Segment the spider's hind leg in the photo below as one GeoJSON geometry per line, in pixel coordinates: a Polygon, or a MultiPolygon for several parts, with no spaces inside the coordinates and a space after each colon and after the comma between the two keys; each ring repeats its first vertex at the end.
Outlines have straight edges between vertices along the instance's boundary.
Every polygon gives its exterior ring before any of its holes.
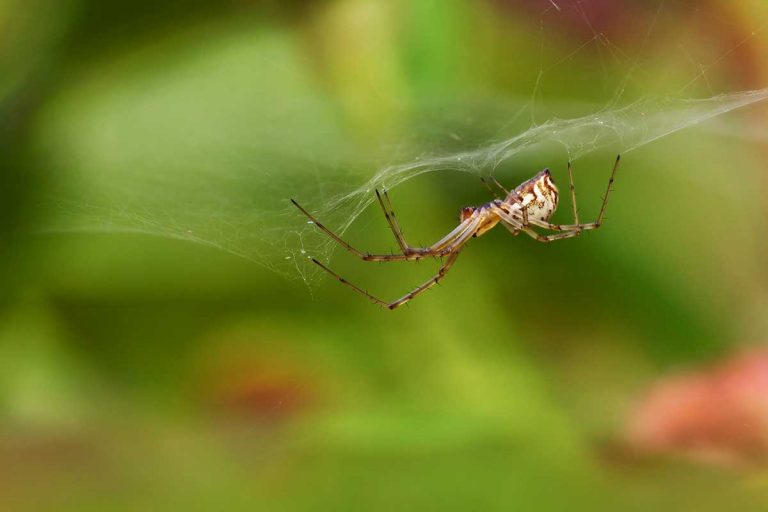
{"type": "Polygon", "coordinates": [[[525,228],[521,230],[536,240],[543,243],[549,243],[557,240],[569,238],[581,235],[584,230],[578,229],[570,230],[555,234],[549,235],[542,235],[537,232],[533,229],[529,228],[525,228]]]}
{"type": "Polygon", "coordinates": [[[412,256],[401,254],[399,255],[373,254],[361,251],[354,247],[344,240],[338,235],[321,223],[295,200],[291,199],[292,204],[302,212],[309,220],[313,224],[319,229],[352,254],[365,261],[405,261],[411,259],[415,259],[421,255],[412,256]]]}
{"type": "Polygon", "coordinates": [[[560,231],[562,236],[552,235],[543,238],[547,238],[547,240],[543,240],[541,235],[532,230],[527,234],[540,241],[549,241],[576,236],[583,231],[597,229],[602,225],[610,193],[611,194],[616,172],[620,163],[620,155],[618,155],[615,161],[597,219],[593,222],[589,223],[580,223],[578,216],[576,204],[575,188],[573,185],[571,164],[569,162],[569,174],[571,177],[571,187],[574,216],[574,224],[554,224],[544,221],[533,219],[530,220],[530,224],[535,226],[554,231],[560,231]],[[566,233],[576,233],[567,235],[566,233]]]}
{"type": "Polygon", "coordinates": [[[574,224],[579,224],[578,209],[576,199],[575,188],[572,165],[571,161],[568,161],[567,168],[569,176],[570,192],[572,204],[573,214],[574,220],[574,224]]]}
{"type": "Polygon", "coordinates": [[[434,286],[440,283],[450,269],[460,253],[461,249],[459,249],[450,254],[444,264],[440,268],[435,276],[399,299],[388,304],[387,307],[392,310],[405,304],[422,293],[430,289],[434,286]]]}

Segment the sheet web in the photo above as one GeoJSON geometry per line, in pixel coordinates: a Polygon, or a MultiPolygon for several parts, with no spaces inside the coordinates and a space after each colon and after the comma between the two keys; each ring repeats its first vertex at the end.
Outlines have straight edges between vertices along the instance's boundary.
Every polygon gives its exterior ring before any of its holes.
{"type": "MultiPolygon", "coordinates": [[[[500,166],[542,148],[556,146],[563,151],[552,161],[575,160],[601,150],[625,154],[681,130],[768,99],[768,88],[741,90],[721,81],[737,52],[764,31],[759,26],[700,60],[694,54],[695,43],[680,42],[669,67],[687,70],[660,86],[655,81],[656,70],[649,61],[658,55],[651,47],[658,30],[694,12],[684,4],[656,3],[634,41],[615,41],[592,17],[584,2],[553,0],[531,16],[540,29],[527,48],[516,48],[539,56],[530,72],[533,86],[522,99],[487,100],[496,117],[485,120],[470,104],[434,118],[426,134],[400,130],[386,150],[370,157],[349,146],[349,128],[325,121],[335,119],[336,103],[308,85],[288,87],[280,83],[281,76],[293,84],[307,66],[298,61],[291,64],[282,52],[286,45],[284,39],[258,37],[258,52],[252,39],[239,46],[228,40],[222,47],[231,60],[213,51],[210,63],[195,61],[195,72],[207,65],[218,67],[188,87],[189,80],[173,78],[148,90],[146,84],[121,82],[121,90],[110,98],[108,108],[96,100],[91,112],[99,112],[96,124],[80,109],[74,114],[65,112],[49,136],[74,171],[62,174],[62,186],[51,195],[58,219],[48,229],[115,233],[134,232],[189,241],[237,255],[282,275],[311,285],[321,274],[308,258],[327,260],[339,249],[287,202],[293,196],[332,229],[343,234],[375,200],[374,188],[393,189],[424,173],[461,172],[482,176],[494,174],[500,166]],[[597,68],[581,72],[599,77],[598,96],[576,104],[552,94],[550,85],[580,71],[585,52],[595,57],[597,68]],[[575,27],[583,39],[562,56],[546,43],[565,27],[575,27]],[[224,93],[220,89],[226,64],[241,73],[242,51],[259,72],[227,83],[224,93]],[[456,113],[474,118],[473,128],[464,131],[448,118],[456,113]],[[180,130],[178,110],[206,121],[180,130]],[[129,120],[139,127],[134,138],[114,138],[125,133],[129,120]],[[429,137],[440,141],[438,150],[421,142],[429,137]],[[168,114],[167,125],[157,121],[157,112],[168,114]],[[84,148],[96,155],[81,160],[84,148]],[[216,102],[197,101],[208,93],[216,102]],[[271,85],[262,77],[271,76],[277,85],[271,85]],[[580,111],[574,118],[562,113],[580,111]],[[219,126],[236,127],[224,133],[219,126]],[[151,128],[142,123],[151,118],[151,128]]],[[[85,87],[81,93],[92,103],[101,91],[85,87]]],[[[723,14],[696,8],[696,16],[719,18],[723,14]]]]}

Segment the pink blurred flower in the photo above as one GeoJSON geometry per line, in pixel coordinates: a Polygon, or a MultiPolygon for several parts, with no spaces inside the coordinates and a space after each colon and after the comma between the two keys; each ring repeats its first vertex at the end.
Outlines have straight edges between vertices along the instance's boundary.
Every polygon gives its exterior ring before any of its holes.
{"type": "Polygon", "coordinates": [[[679,374],[660,380],[640,402],[631,415],[626,436],[632,450],[643,454],[664,455],[681,455],[710,462],[729,463],[753,461],[768,461],[768,349],[761,349],[739,355],[707,370],[679,374]]]}

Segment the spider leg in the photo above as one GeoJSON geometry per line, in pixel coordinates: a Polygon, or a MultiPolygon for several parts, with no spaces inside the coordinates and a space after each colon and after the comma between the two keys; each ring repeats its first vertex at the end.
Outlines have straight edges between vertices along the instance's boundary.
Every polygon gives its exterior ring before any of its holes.
{"type": "Polygon", "coordinates": [[[446,275],[458,257],[461,251],[460,247],[450,254],[445,263],[440,268],[435,276],[399,299],[388,304],[388,308],[391,310],[395,309],[408,302],[422,293],[428,290],[440,282],[446,275]]]}
{"type": "Polygon", "coordinates": [[[446,236],[442,239],[431,246],[424,248],[409,246],[405,240],[400,226],[395,215],[391,200],[385,188],[381,196],[377,190],[376,192],[391,228],[404,254],[408,255],[413,254],[421,254],[435,256],[440,256],[450,251],[451,244],[454,239],[463,235],[468,230],[477,228],[470,222],[463,229],[461,224],[446,236]]]}
{"type": "Polygon", "coordinates": [[[390,261],[412,261],[434,256],[443,256],[452,251],[457,239],[465,237],[467,233],[473,234],[485,217],[478,215],[470,217],[461,223],[442,239],[429,247],[419,248],[409,247],[406,254],[372,254],[361,251],[350,245],[339,236],[321,223],[312,215],[295,201],[291,199],[292,203],[316,226],[349,252],[365,261],[375,261],[379,262],[390,261]]]}
{"type": "Polygon", "coordinates": [[[574,219],[574,224],[580,224],[579,220],[578,211],[575,192],[575,187],[574,183],[573,174],[572,163],[568,160],[567,168],[569,176],[570,187],[570,191],[572,202],[573,213],[574,219]]]}
{"type": "Polygon", "coordinates": [[[459,225],[456,229],[434,244],[426,250],[430,250],[430,255],[439,256],[444,256],[462,245],[473,236],[486,217],[475,213],[474,216],[470,217],[459,225]]]}
{"type": "Polygon", "coordinates": [[[493,189],[490,184],[485,178],[481,177],[480,178],[480,179],[484,186],[495,199],[504,199],[499,195],[498,191],[493,189]]]}
{"type": "Polygon", "coordinates": [[[507,195],[509,195],[510,192],[502,185],[500,183],[494,176],[489,177],[491,178],[498,188],[499,188],[507,195]]]}
{"type": "Polygon", "coordinates": [[[376,196],[391,230],[403,254],[407,254],[410,248],[405,239],[394,212],[391,201],[385,188],[382,195],[376,188],[376,196]],[[386,205],[384,200],[384,199],[386,199],[386,205]]]}
{"type": "Polygon", "coordinates": [[[491,211],[497,215],[501,219],[503,224],[514,233],[521,231],[524,227],[528,225],[528,220],[527,209],[523,208],[522,211],[522,218],[518,217],[518,212],[509,212],[496,205],[491,205],[491,211]]]}
{"type": "Polygon", "coordinates": [[[597,222],[574,224],[554,224],[536,219],[530,219],[529,224],[534,226],[553,231],[585,231],[599,228],[601,226],[597,222]]]}
{"type": "Polygon", "coordinates": [[[499,199],[501,199],[500,198],[497,192],[492,189],[492,188],[486,180],[481,175],[480,179],[483,184],[488,191],[494,198],[499,199]]]}
{"type": "Polygon", "coordinates": [[[493,176],[489,176],[488,180],[492,181],[495,186],[499,189],[504,192],[505,196],[499,196],[497,191],[494,191],[489,182],[484,177],[480,177],[481,182],[483,183],[492,196],[493,196],[497,199],[502,199],[508,195],[509,195],[509,191],[499,183],[497,179],[493,176]]]}
{"type": "Polygon", "coordinates": [[[403,261],[409,259],[406,255],[376,255],[363,252],[353,247],[332,231],[326,227],[292,198],[291,201],[311,222],[349,252],[366,261],[403,261]]]}
{"type": "Polygon", "coordinates": [[[542,235],[538,233],[533,229],[529,227],[527,227],[521,230],[536,240],[543,243],[549,243],[553,241],[574,237],[582,234],[583,231],[580,229],[574,230],[564,231],[560,233],[549,235],[542,235]]]}
{"type": "Polygon", "coordinates": [[[338,280],[345,285],[364,296],[376,304],[392,310],[408,302],[420,294],[426,291],[441,281],[445,276],[457,258],[460,252],[460,249],[452,253],[446,261],[440,268],[435,276],[415,289],[399,299],[390,303],[378,298],[348,281],[332,270],[317,260],[313,258],[312,261],[338,280]]]}
{"type": "Polygon", "coordinates": [[[353,284],[325,265],[313,258],[312,261],[343,284],[366,297],[373,302],[379,305],[384,306],[390,309],[394,309],[404,304],[433,286],[439,283],[453,264],[466,242],[471,239],[476,229],[480,222],[476,222],[474,228],[466,230],[442,255],[448,255],[446,262],[440,268],[437,274],[432,278],[404,296],[394,302],[388,303],[353,284]]]}
{"type": "Polygon", "coordinates": [[[620,163],[621,155],[617,155],[611,174],[607,188],[599,214],[596,223],[598,226],[602,224],[604,213],[607,206],[608,200],[609,195],[612,190],[612,186],[614,182],[615,175],[620,163]]]}
{"type": "Polygon", "coordinates": [[[313,257],[312,259],[313,262],[339,281],[340,282],[366,297],[373,302],[384,307],[388,307],[390,305],[388,303],[376,297],[371,294],[348,281],[313,257]]]}
{"type": "MultiPolygon", "coordinates": [[[[571,177],[572,197],[574,208],[574,224],[561,225],[535,219],[530,219],[530,224],[536,226],[554,231],[570,232],[574,231],[579,232],[588,230],[597,229],[602,225],[605,212],[614,181],[616,172],[620,162],[620,154],[616,159],[611,173],[606,191],[597,220],[590,223],[580,223],[576,208],[575,190],[573,187],[573,182],[571,177]]],[[[569,163],[569,173],[572,177],[571,165],[569,163]]],[[[561,238],[569,238],[567,237],[558,237],[561,238]]]]}
{"type": "MultiPolygon", "coordinates": [[[[522,208],[523,217],[522,221],[514,214],[506,211],[499,207],[492,207],[493,211],[500,217],[502,225],[516,237],[520,232],[524,232],[535,239],[542,242],[547,242],[551,241],[544,236],[540,235],[534,230],[530,228],[528,222],[527,209],[522,208]]],[[[566,238],[581,234],[581,230],[577,231],[570,231],[551,236],[551,237],[566,238]]]]}

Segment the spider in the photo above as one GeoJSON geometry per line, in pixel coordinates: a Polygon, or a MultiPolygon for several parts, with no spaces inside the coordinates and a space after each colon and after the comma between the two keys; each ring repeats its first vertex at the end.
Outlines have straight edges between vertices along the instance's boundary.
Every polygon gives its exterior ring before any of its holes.
{"type": "Polygon", "coordinates": [[[482,181],[496,199],[479,206],[461,208],[459,215],[460,224],[440,240],[427,247],[415,247],[407,244],[395,214],[387,191],[380,192],[376,189],[376,196],[389,226],[400,249],[401,254],[373,254],[361,251],[353,247],[321,223],[293,199],[291,201],[315,226],[351,253],[363,260],[383,262],[420,260],[427,257],[446,258],[436,275],[429,280],[395,301],[387,302],[376,297],[348,281],[316,259],[312,258],[313,262],[342,283],[377,304],[392,310],[401,306],[440,282],[451,268],[467,242],[472,238],[479,237],[500,223],[515,236],[522,232],[543,243],[574,237],[585,231],[599,228],[602,224],[608,198],[620,160],[620,154],[615,160],[597,220],[590,223],[580,223],[577,207],[572,165],[567,163],[574,220],[573,224],[553,224],[548,221],[555,211],[559,200],[559,192],[548,169],[543,170],[511,191],[507,191],[494,177],[492,182],[506,195],[502,198],[492,190],[488,182],[482,181]],[[551,235],[540,235],[533,227],[559,232],[551,235]]]}

